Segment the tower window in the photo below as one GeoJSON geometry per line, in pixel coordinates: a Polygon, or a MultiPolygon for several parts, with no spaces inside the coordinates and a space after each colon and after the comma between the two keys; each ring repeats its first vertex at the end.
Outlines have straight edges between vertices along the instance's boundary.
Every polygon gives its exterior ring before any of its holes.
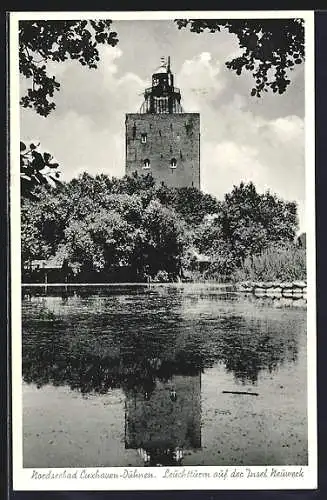
{"type": "Polygon", "coordinates": [[[147,142],[147,135],[146,133],[142,133],[141,136],[141,142],[142,144],[146,144],[147,142]]]}
{"type": "Polygon", "coordinates": [[[145,159],[143,163],[143,167],[141,168],[145,169],[143,170],[150,169],[150,161],[149,159],[145,159]]]}
{"type": "Polygon", "coordinates": [[[175,169],[177,165],[177,161],[176,158],[172,158],[170,162],[170,168],[175,169]]]}

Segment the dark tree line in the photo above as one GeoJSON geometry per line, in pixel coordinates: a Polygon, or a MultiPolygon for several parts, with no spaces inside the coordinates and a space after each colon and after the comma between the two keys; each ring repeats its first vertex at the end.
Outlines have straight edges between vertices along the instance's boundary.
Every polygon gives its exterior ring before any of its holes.
{"type": "Polygon", "coordinates": [[[156,185],[152,177],[135,175],[119,179],[101,175],[93,177],[85,173],[78,178],[53,188],[43,186],[33,190],[38,201],[27,197],[22,199],[22,256],[25,266],[34,259],[57,255],[75,265],[79,271],[105,272],[118,267],[127,267],[135,280],[143,280],[147,276],[155,277],[159,273],[163,273],[167,280],[183,276],[184,271],[196,268],[198,254],[204,254],[210,263],[206,276],[223,275],[229,277],[250,255],[259,255],[266,247],[293,244],[297,229],[297,208],[295,203],[287,202],[268,192],[259,195],[252,183],[237,186],[221,201],[194,188],[170,188],[156,185]]]}

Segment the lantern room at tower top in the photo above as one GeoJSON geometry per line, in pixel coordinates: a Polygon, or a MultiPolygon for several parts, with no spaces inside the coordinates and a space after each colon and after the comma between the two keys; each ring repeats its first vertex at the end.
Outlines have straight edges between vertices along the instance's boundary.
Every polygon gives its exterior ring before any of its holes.
{"type": "Polygon", "coordinates": [[[171,71],[170,62],[170,57],[169,55],[166,62],[163,57],[161,60],[161,65],[152,76],[152,87],[145,89],[144,96],[144,102],[142,105],[140,112],[143,113],[182,113],[183,111],[180,103],[181,101],[181,94],[179,88],[174,87],[174,76],[171,71]]]}

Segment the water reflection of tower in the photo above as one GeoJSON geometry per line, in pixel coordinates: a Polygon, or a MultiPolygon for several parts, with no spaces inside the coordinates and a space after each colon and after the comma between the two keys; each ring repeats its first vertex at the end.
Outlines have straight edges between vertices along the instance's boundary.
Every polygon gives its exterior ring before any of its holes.
{"type": "Polygon", "coordinates": [[[146,465],[179,465],[183,455],[183,450],[199,449],[201,445],[201,374],[193,375],[173,375],[169,382],[157,380],[155,388],[149,395],[143,392],[127,391],[126,395],[125,422],[125,449],[138,449],[141,454],[146,465]]]}

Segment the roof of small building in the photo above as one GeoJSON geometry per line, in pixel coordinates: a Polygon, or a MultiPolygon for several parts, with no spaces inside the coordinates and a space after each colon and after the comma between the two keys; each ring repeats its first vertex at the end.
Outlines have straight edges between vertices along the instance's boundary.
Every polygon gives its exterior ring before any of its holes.
{"type": "Polygon", "coordinates": [[[63,258],[56,255],[54,256],[49,257],[49,259],[37,259],[32,261],[32,267],[37,267],[45,269],[61,269],[63,265],[64,260],[63,258]]]}

